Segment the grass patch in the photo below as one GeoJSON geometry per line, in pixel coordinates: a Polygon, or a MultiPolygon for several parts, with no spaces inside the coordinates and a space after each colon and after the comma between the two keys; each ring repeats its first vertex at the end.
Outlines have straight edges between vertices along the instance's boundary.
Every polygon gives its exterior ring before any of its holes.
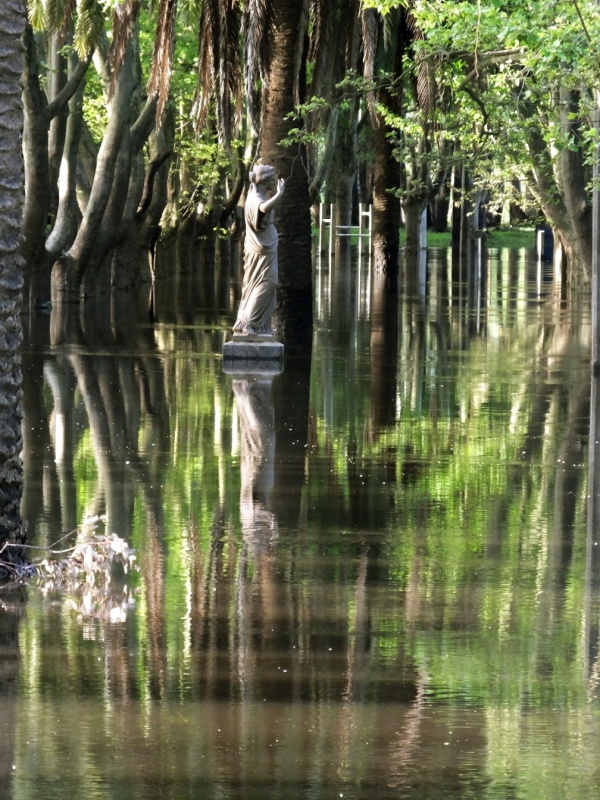
{"type": "MultiPolygon", "coordinates": [[[[527,248],[535,246],[535,228],[531,227],[529,228],[521,228],[492,229],[486,230],[485,245],[497,248],[527,248]]],[[[451,247],[451,234],[447,232],[440,233],[436,232],[428,231],[427,236],[427,247],[451,247]]],[[[400,245],[404,247],[405,241],[405,229],[400,229],[400,245]]]]}
{"type": "MultiPolygon", "coordinates": [[[[451,236],[450,232],[446,232],[438,233],[440,232],[427,231],[427,246],[432,247],[451,247],[451,236]]],[[[406,237],[404,228],[400,228],[400,246],[404,246],[406,237]]]]}
{"type": "Polygon", "coordinates": [[[488,246],[502,248],[525,248],[534,247],[536,234],[534,227],[526,228],[518,228],[496,229],[488,231],[486,238],[486,243],[488,246]]]}

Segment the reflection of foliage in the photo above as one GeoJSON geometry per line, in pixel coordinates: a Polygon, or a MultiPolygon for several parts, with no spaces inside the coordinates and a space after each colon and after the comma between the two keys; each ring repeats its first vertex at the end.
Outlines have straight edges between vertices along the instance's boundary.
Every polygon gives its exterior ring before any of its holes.
{"type": "MultiPolygon", "coordinates": [[[[229,379],[223,375],[217,353],[222,337],[219,319],[212,327],[156,325],[155,342],[159,352],[169,435],[159,436],[160,419],[141,412],[136,437],[142,462],[150,464],[146,481],[133,482],[131,533],[141,567],[136,605],[125,623],[106,627],[86,639],[84,648],[67,612],[56,622],[69,655],[69,678],[106,688],[108,716],[114,713],[110,701],[119,696],[142,698],[149,715],[153,699],[176,698],[177,702],[222,697],[225,691],[249,714],[274,687],[268,676],[276,655],[302,700],[302,712],[327,718],[357,757],[345,766],[358,786],[370,755],[364,742],[385,734],[379,715],[400,682],[412,691],[418,674],[429,725],[442,724],[467,713],[481,720],[482,769],[493,781],[509,780],[524,788],[517,794],[525,799],[559,797],[541,766],[528,762],[545,738],[530,719],[544,720],[558,706],[569,733],[589,725],[582,736],[598,729],[585,720],[587,698],[585,677],[590,614],[586,609],[583,455],[568,450],[585,418],[587,367],[583,325],[543,306],[522,277],[524,266],[502,255],[489,264],[487,308],[476,331],[472,325],[477,309],[464,315],[465,295],[447,297],[441,289],[444,264],[437,264],[430,297],[440,297],[441,314],[433,301],[427,307],[407,302],[395,310],[400,323],[380,366],[365,356],[375,323],[359,318],[350,336],[320,326],[313,361],[310,440],[299,445],[305,451],[306,480],[298,490],[302,493],[302,517],[280,530],[279,543],[262,548],[244,540],[239,519],[239,425],[229,379]],[[374,372],[378,366],[394,381],[395,415],[378,425],[373,409],[380,403],[374,372]],[[369,719],[356,727],[346,724],[369,703],[369,719]]],[[[47,686],[52,667],[39,658],[45,610],[33,603],[22,637],[25,686],[47,686]]],[[[87,436],[75,464],[89,497],[100,478],[82,455],[95,445],[87,436]]],[[[576,755],[581,739],[568,741],[556,760],[563,766],[576,755]]],[[[570,791],[561,796],[581,796],[585,780],[571,777],[570,791]]],[[[109,617],[112,622],[125,622],[122,606],[109,617]]],[[[67,677],[52,675],[52,687],[62,687],[67,677]]],[[[307,774],[321,754],[311,750],[307,774]]],[[[275,408],[285,423],[286,408],[275,408]]]]}
{"type": "Polygon", "coordinates": [[[74,459],[77,478],[76,486],[77,492],[77,499],[76,520],[85,517],[91,502],[93,501],[94,495],[98,480],[98,470],[95,458],[90,431],[86,430],[82,435],[78,444],[74,459]]]}

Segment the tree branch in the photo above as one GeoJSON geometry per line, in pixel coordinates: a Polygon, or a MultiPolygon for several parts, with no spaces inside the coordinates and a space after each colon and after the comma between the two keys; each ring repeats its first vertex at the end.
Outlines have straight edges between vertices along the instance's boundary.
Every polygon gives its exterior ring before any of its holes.
{"type": "Polygon", "coordinates": [[[64,87],[48,105],[47,110],[48,118],[52,119],[62,112],[77,90],[87,71],[93,56],[92,50],[84,60],[79,61],[64,87]]]}
{"type": "Polygon", "coordinates": [[[152,201],[155,179],[159,169],[162,165],[172,154],[170,151],[163,151],[156,156],[150,163],[147,169],[141,198],[136,213],[136,217],[139,221],[144,215],[152,201]]]}

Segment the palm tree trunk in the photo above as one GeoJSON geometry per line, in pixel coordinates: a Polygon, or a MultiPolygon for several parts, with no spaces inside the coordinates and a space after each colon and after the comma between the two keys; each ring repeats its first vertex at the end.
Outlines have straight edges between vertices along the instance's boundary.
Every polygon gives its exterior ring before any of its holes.
{"type": "Polygon", "coordinates": [[[375,156],[374,167],[373,214],[373,237],[374,265],[376,269],[391,277],[397,276],[399,271],[399,232],[401,220],[401,211],[400,202],[395,193],[400,185],[399,165],[393,154],[393,146],[389,138],[388,131],[383,123],[374,129],[375,156]]]}
{"type": "MultiPolygon", "coordinates": [[[[22,335],[19,313],[22,285],[22,258],[19,251],[19,240],[22,211],[23,167],[21,144],[23,121],[20,84],[23,65],[23,51],[21,40],[25,25],[25,10],[23,0],[4,0],[0,5],[0,267],[0,398],[0,451],[2,455],[0,462],[0,547],[7,542],[22,542],[24,538],[24,527],[20,514],[20,503],[22,492],[23,469],[20,454],[22,447],[21,412],[21,381],[20,359],[17,354],[22,335]]],[[[15,548],[2,552],[1,560],[17,562],[22,554],[15,548]]]]}
{"type": "Polygon", "coordinates": [[[294,89],[304,64],[304,48],[306,25],[304,0],[272,0],[271,59],[267,85],[263,100],[263,123],[260,153],[263,163],[271,163],[286,181],[286,195],[277,212],[277,226],[279,234],[279,277],[278,300],[274,321],[277,331],[286,343],[300,345],[310,342],[312,337],[312,275],[310,209],[305,147],[298,145],[284,147],[279,143],[298,123],[287,117],[294,109],[294,89]]]}

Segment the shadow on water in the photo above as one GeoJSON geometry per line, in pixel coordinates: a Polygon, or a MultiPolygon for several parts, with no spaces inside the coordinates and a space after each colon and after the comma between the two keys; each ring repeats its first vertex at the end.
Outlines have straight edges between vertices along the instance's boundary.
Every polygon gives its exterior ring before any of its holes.
{"type": "Polygon", "coordinates": [[[91,514],[106,514],[106,524],[136,548],[140,573],[120,577],[118,599],[29,588],[25,615],[15,615],[5,594],[0,629],[0,701],[5,732],[0,768],[14,800],[36,797],[221,798],[532,798],[584,797],[600,789],[596,757],[599,654],[596,419],[598,406],[592,386],[592,442],[590,450],[589,314],[565,308],[563,291],[526,251],[482,250],[461,263],[447,250],[432,250],[402,270],[398,285],[373,272],[353,247],[337,248],[335,260],[315,259],[315,342],[310,355],[287,354],[282,374],[224,373],[220,351],[237,305],[236,256],[221,245],[215,262],[181,251],[160,254],[151,317],[147,296],[104,314],[53,309],[51,315],[28,317],[23,351],[25,492],[22,505],[36,545],[48,546],[91,514]]]}

